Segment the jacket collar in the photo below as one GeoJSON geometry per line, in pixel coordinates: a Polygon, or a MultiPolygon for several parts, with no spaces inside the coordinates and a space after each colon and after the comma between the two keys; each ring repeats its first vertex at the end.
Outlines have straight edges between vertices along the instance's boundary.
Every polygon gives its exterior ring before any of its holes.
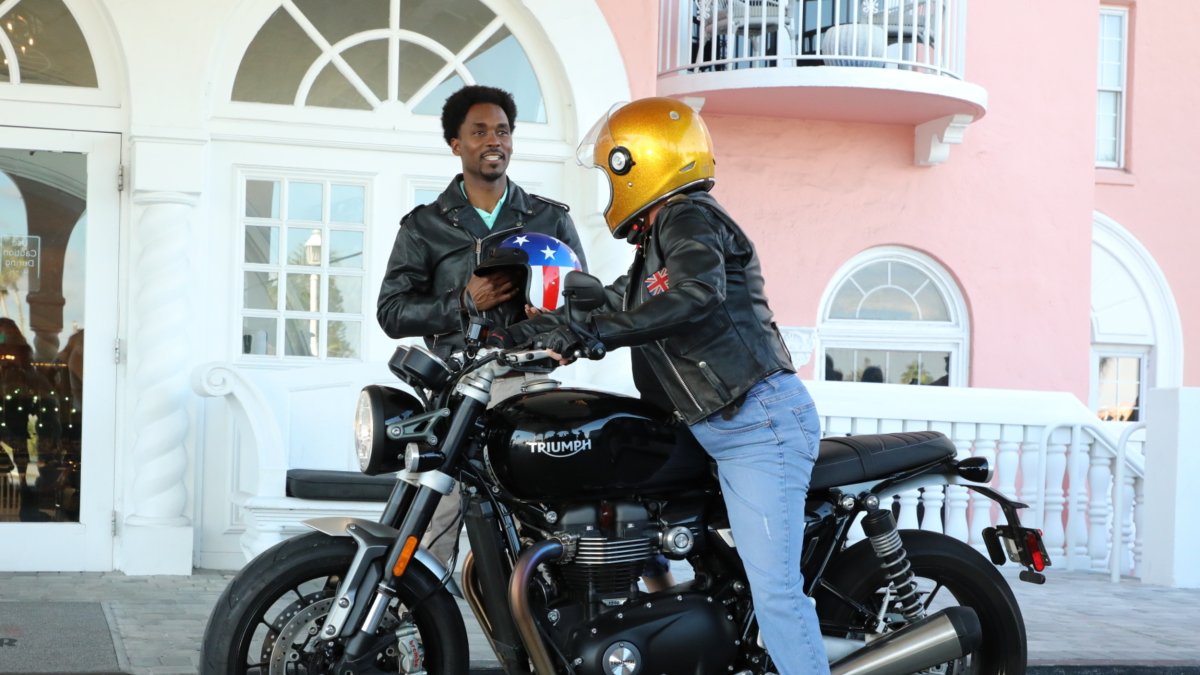
{"type": "MultiPolygon", "coordinates": [[[[497,218],[497,226],[503,225],[507,226],[512,218],[506,217],[506,212],[515,211],[516,220],[531,216],[533,212],[531,199],[527,193],[508,177],[508,195],[502,206],[502,212],[497,218]]],[[[453,178],[450,183],[437,199],[437,205],[440,212],[444,215],[452,217],[452,213],[471,206],[459,185],[464,176],[460,173],[453,178]]]]}

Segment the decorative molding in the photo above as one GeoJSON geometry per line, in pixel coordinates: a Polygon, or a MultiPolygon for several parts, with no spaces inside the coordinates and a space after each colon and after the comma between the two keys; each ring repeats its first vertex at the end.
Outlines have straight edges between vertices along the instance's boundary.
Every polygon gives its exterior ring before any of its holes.
{"type": "Polygon", "coordinates": [[[816,337],[816,328],[810,327],[779,327],[786,347],[791,355],[794,366],[798,368],[808,364],[815,349],[816,337]]]}
{"type": "Polygon", "coordinates": [[[975,118],[966,114],[955,114],[920,124],[915,127],[914,162],[920,166],[931,166],[943,163],[949,158],[950,145],[962,143],[966,130],[975,118]]]}
{"type": "MultiPolygon", "coordinates": [[[[235,367],[227,363],[211,362],[197,366],[191,373],[191,388],[198,395],[208,397],[223,397],[235,415],[237,427],[249,433],[255,457],[256,475],[253,483],[252,494],[256,496],[283,496],[285,492],[285,478],[287,467],[287,445],[274,409],[262,391],[261,386],[252,383],[235,367]]],[[[237,472],[237,464],[232,464],[232,470],[237,472]]]]}

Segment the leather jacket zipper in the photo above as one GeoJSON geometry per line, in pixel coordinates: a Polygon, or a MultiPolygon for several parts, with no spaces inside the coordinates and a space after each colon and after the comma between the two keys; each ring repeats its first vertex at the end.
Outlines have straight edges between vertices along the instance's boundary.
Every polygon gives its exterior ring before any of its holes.
{"type": "Polygon", "coordinates": [[[703,411],[703,409],[686,383],[684,379],[671,360],[661,341],[656,341],[655,343],[663,354],[664,358],[690,400],[698,411],[703,411]]]}

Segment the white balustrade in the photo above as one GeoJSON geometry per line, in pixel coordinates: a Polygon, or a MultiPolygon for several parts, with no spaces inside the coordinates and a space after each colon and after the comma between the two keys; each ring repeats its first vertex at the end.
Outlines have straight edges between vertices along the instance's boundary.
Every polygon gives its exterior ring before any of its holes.
{"type": "Polygon", "coordinates": [[[660,0],[660,30],[659,74],[721,70],[754,67],[820,66],[893,68],[962,78],[965,41],[966,0],[660,0]]]}
{"type": "MultiPolygon", "coordinates": [[[[955,445],[958,458],[984,457],[995,470],[991,486],[1007,497],[1030,507],[1019,512],[1024,526],[1040,529],[1052,561],[1060,568],[1105,571],[1114,562],[1124,574],[1136,573],[1141,557],[1143,495],[1141,436],[1128,434],[1117,442],[1087,408],[1068,394],[833,382],[808,382],[808,386],[824,419],[824,435],[868,434],[929,429],[944,433],[955,445]],[[1128,454],[1123,473],[1118,471],[1118,455],[1128,454]],[[1114,501],[1118,478],[1123,496],[1114,501]]],[[[884,503],[895,502],[899,509],[897,519],[899,526],[940,531],[983,550],[982,531],[987,527],[1006,524],[1005,516],[989,498],[957,485],[945,488],[883,495],[884,503]]],[[[863,535],[852,530],[852,542],[863,535]]]]}

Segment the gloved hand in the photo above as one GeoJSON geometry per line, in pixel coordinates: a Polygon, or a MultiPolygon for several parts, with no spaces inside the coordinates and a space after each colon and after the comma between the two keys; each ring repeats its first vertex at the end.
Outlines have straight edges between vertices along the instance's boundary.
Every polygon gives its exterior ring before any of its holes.
{"type": "Polygon", "coordinates": [[[574,352],[583,346],[583,339],[567,326],[558,326],[552,330],[536,335],[533,339],[533,347],[549,349],[564,357],[571,358],[574,352]]]}

